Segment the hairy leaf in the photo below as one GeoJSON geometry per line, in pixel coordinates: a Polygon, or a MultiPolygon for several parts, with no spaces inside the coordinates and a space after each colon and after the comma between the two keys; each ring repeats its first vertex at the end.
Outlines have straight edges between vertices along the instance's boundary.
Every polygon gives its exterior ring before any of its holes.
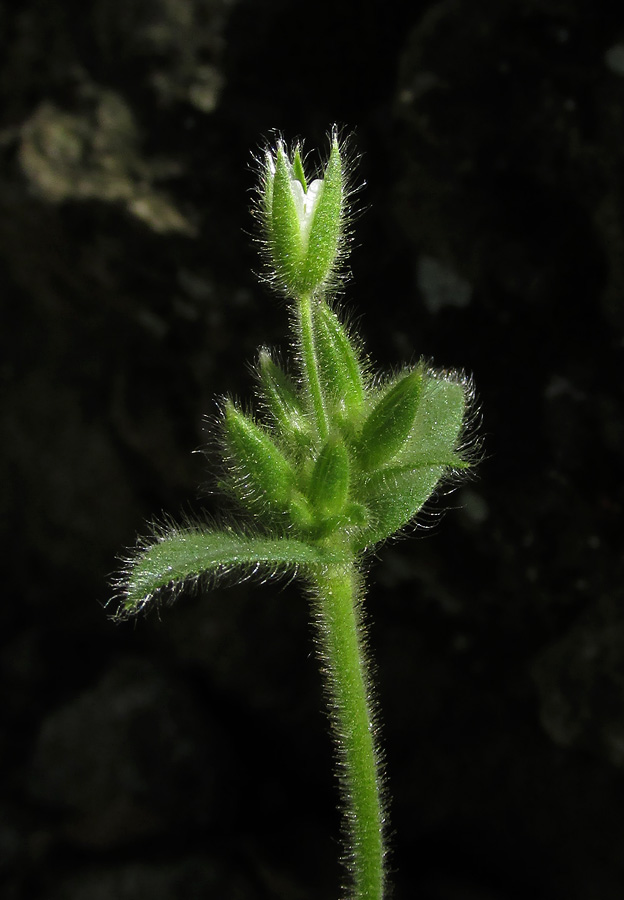
{"type": "Polygon", "coordinates": [[[118,584],[121,605],[118,615],[123,617],[138,611],[160,590],[170,585],[178,585],[202,575],[218,577],[233,571],[243,577],[251,571],[272,571],[283,573],[324,565],[331,561],[331,555],[305,542],[287,537],[268,538],[241,534],[231,531],[221,531],[187,527],[170,529],[141,547],[127,562],[118,584]]]}
{"type": "Polygon", "coordinates": [[[422,392],[418,408],[409,436],[395,462],[396,464],[417,466],[430,465],[443,465],[461,468],[466,466],[455,451],[465,418],[468,398],[468,388],[459,380],[452,380],[432,374],[426,374],[423,379],[422,392]]]}
{"type": "Polygon", "coordinates": [[[433,492],[445,470],[445,466],[429,466],[415,469],[407,468],[392,468],[384,470],[369,480],[366,493],[367,505],[371,517],[369,526],[360,533],[355,542],[355,549],[359,551],[367,548],[391,536],[413,520],[433,492]]]}

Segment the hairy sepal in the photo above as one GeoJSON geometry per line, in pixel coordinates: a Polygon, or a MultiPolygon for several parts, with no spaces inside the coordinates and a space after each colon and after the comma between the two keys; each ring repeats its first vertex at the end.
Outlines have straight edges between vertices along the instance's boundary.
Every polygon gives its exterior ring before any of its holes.
{"type": "Polygon", "coordinates": [[[295,292],[301,289],[301,274],[304,261],[304,249],[299,218],[291,187],[292,168],[283,145],[280,141],[278,145],[275,161],[275,172],[272,184],[272,194],[269,230],[269,246],[278,282],[283,284],[289,292],[295,292]]]}
{"type": "Polygon", "coordinates": [[[321,187],[321,193],[314,214],[309,233],[302,275],[301,290],[306,291],[316,291],[322,289],[331,279],[332,272],[339,254],[344,216],[344,180],[339,146],[337,138],[334,134],[330,154],[321,187]]]}

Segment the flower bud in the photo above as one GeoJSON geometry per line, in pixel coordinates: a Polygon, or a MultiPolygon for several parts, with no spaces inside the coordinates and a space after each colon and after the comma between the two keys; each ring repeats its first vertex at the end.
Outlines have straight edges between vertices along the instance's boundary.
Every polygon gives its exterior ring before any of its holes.
{"type": "Polygon", "coordinates": [[[346,448],[340,439],[335,437],[330,437],[321,450],[316,460],[312,474],[309,490],[309,497],[313,505],[322,515],[331,516],[342,512],[347,500],[349,487],[349,459],[346,448]]]}
{"type": "Polygon", "coordinates": [[[259,357],[258,373],[262,390],[262,398],[280,435],[286,440],[298,440],[305,438],[306,430],[305,416],[297,395],[296,386],[282,369],[271,358],[267,350],[263,348],[259,357]]]}
{"type": "Polygon", "coordinates": [[[266,503],[274,509],[282,510],[286,508],[290,499],[294,478],[294,474],[289,462],[271,438],[267,431],[260,427],[228,400],[225,409],[224,425],[226,444],[238,482],[239,496],[252,507],[259,503],[266,503]]]}
{"type": "Polygon", "coordinates": [[[417,412],[422,390],[422,372],[419,367],[406,374],[387,390],[378,401],[363,424],[358,447],[360,461],[365,471],[370,471],[388,462],[396,455],[406,442],[417,412]]]}
{"type": "Polygon", "coordinates": [[[355,418],[359,415],[364,399],[364,387],[362,369],[358,356],[358,349],[350,339],[346,329],[325,302],[321,301],[314,306],[314,336],[322,386],[325,394],[341,412],[346,419],[355,418]]]}
{"type": "Polygon", "coordinates": [[[264,228],[264,243],[268,256],[271,280],[287,295],[297,297],[318,292],[330,284],[335,276],[344,237],[346,189],[341,152],[336,133],[333,133],[329,158],[322,178],[307,181],[299,147],[289,154],[283,142],[279,141],[275,152],[267,152],[264,161],[259,210],[264,228]]]}

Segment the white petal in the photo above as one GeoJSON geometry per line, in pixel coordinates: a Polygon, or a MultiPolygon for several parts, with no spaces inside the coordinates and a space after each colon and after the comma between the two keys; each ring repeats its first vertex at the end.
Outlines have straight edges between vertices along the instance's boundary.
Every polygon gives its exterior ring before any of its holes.
{"type": "Polygon", "coordinates": [[[306,214],[306,195],[302,185],[299,180],[293,177],[291,180],[291,191],[295,204],[298,219],[300,224],[300,228],[303,230],[306,214]]]}
{"type": "Polygon", "coordinates": [[[311,226],[323,185],[323,179],[317,179],[312,181],[305,192],[302,185],[296,178],[291,179],[291,189],[296,208],[299,221],[304,248],[307,244],[311,226]]]}

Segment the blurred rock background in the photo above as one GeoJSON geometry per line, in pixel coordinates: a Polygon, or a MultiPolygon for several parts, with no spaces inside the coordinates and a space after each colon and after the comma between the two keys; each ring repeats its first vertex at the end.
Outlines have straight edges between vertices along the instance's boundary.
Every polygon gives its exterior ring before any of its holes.
{"type": "Polygon", "coordinates": [[[248,207],[255,180],[250,160],[274,127],[319,148],[334,121],[354,130],[363,189],[347,301],[375,362],[387,367],[420,356],[473,373],[481,402],[486,455],[478,479],[432,505],[412,540],[393,543],[371,567],[368,605],[390,783],[395,900],[620,900],[624,886],[624,615],[622,531],[624,424],[624,15],[587,0],[416,0],[412,3],[336,0],[305,6],[280,0],[24,0],[17,6],[0,1],[0,344],[1,409],[0,485],[3,598],[0,609],[0,895],[7,900],[191,900],[317,900],[338,896],[338,817],[308,609],[295,586],[246,584],[188,597],[135,624],[113,625],[106,605],[117,558],[155,516],[217,509],[203,450],[220,395],[251,395],[250,365],[260,344],[285,346],[286,309],[255,280],[256,256],[248,207]]]}

